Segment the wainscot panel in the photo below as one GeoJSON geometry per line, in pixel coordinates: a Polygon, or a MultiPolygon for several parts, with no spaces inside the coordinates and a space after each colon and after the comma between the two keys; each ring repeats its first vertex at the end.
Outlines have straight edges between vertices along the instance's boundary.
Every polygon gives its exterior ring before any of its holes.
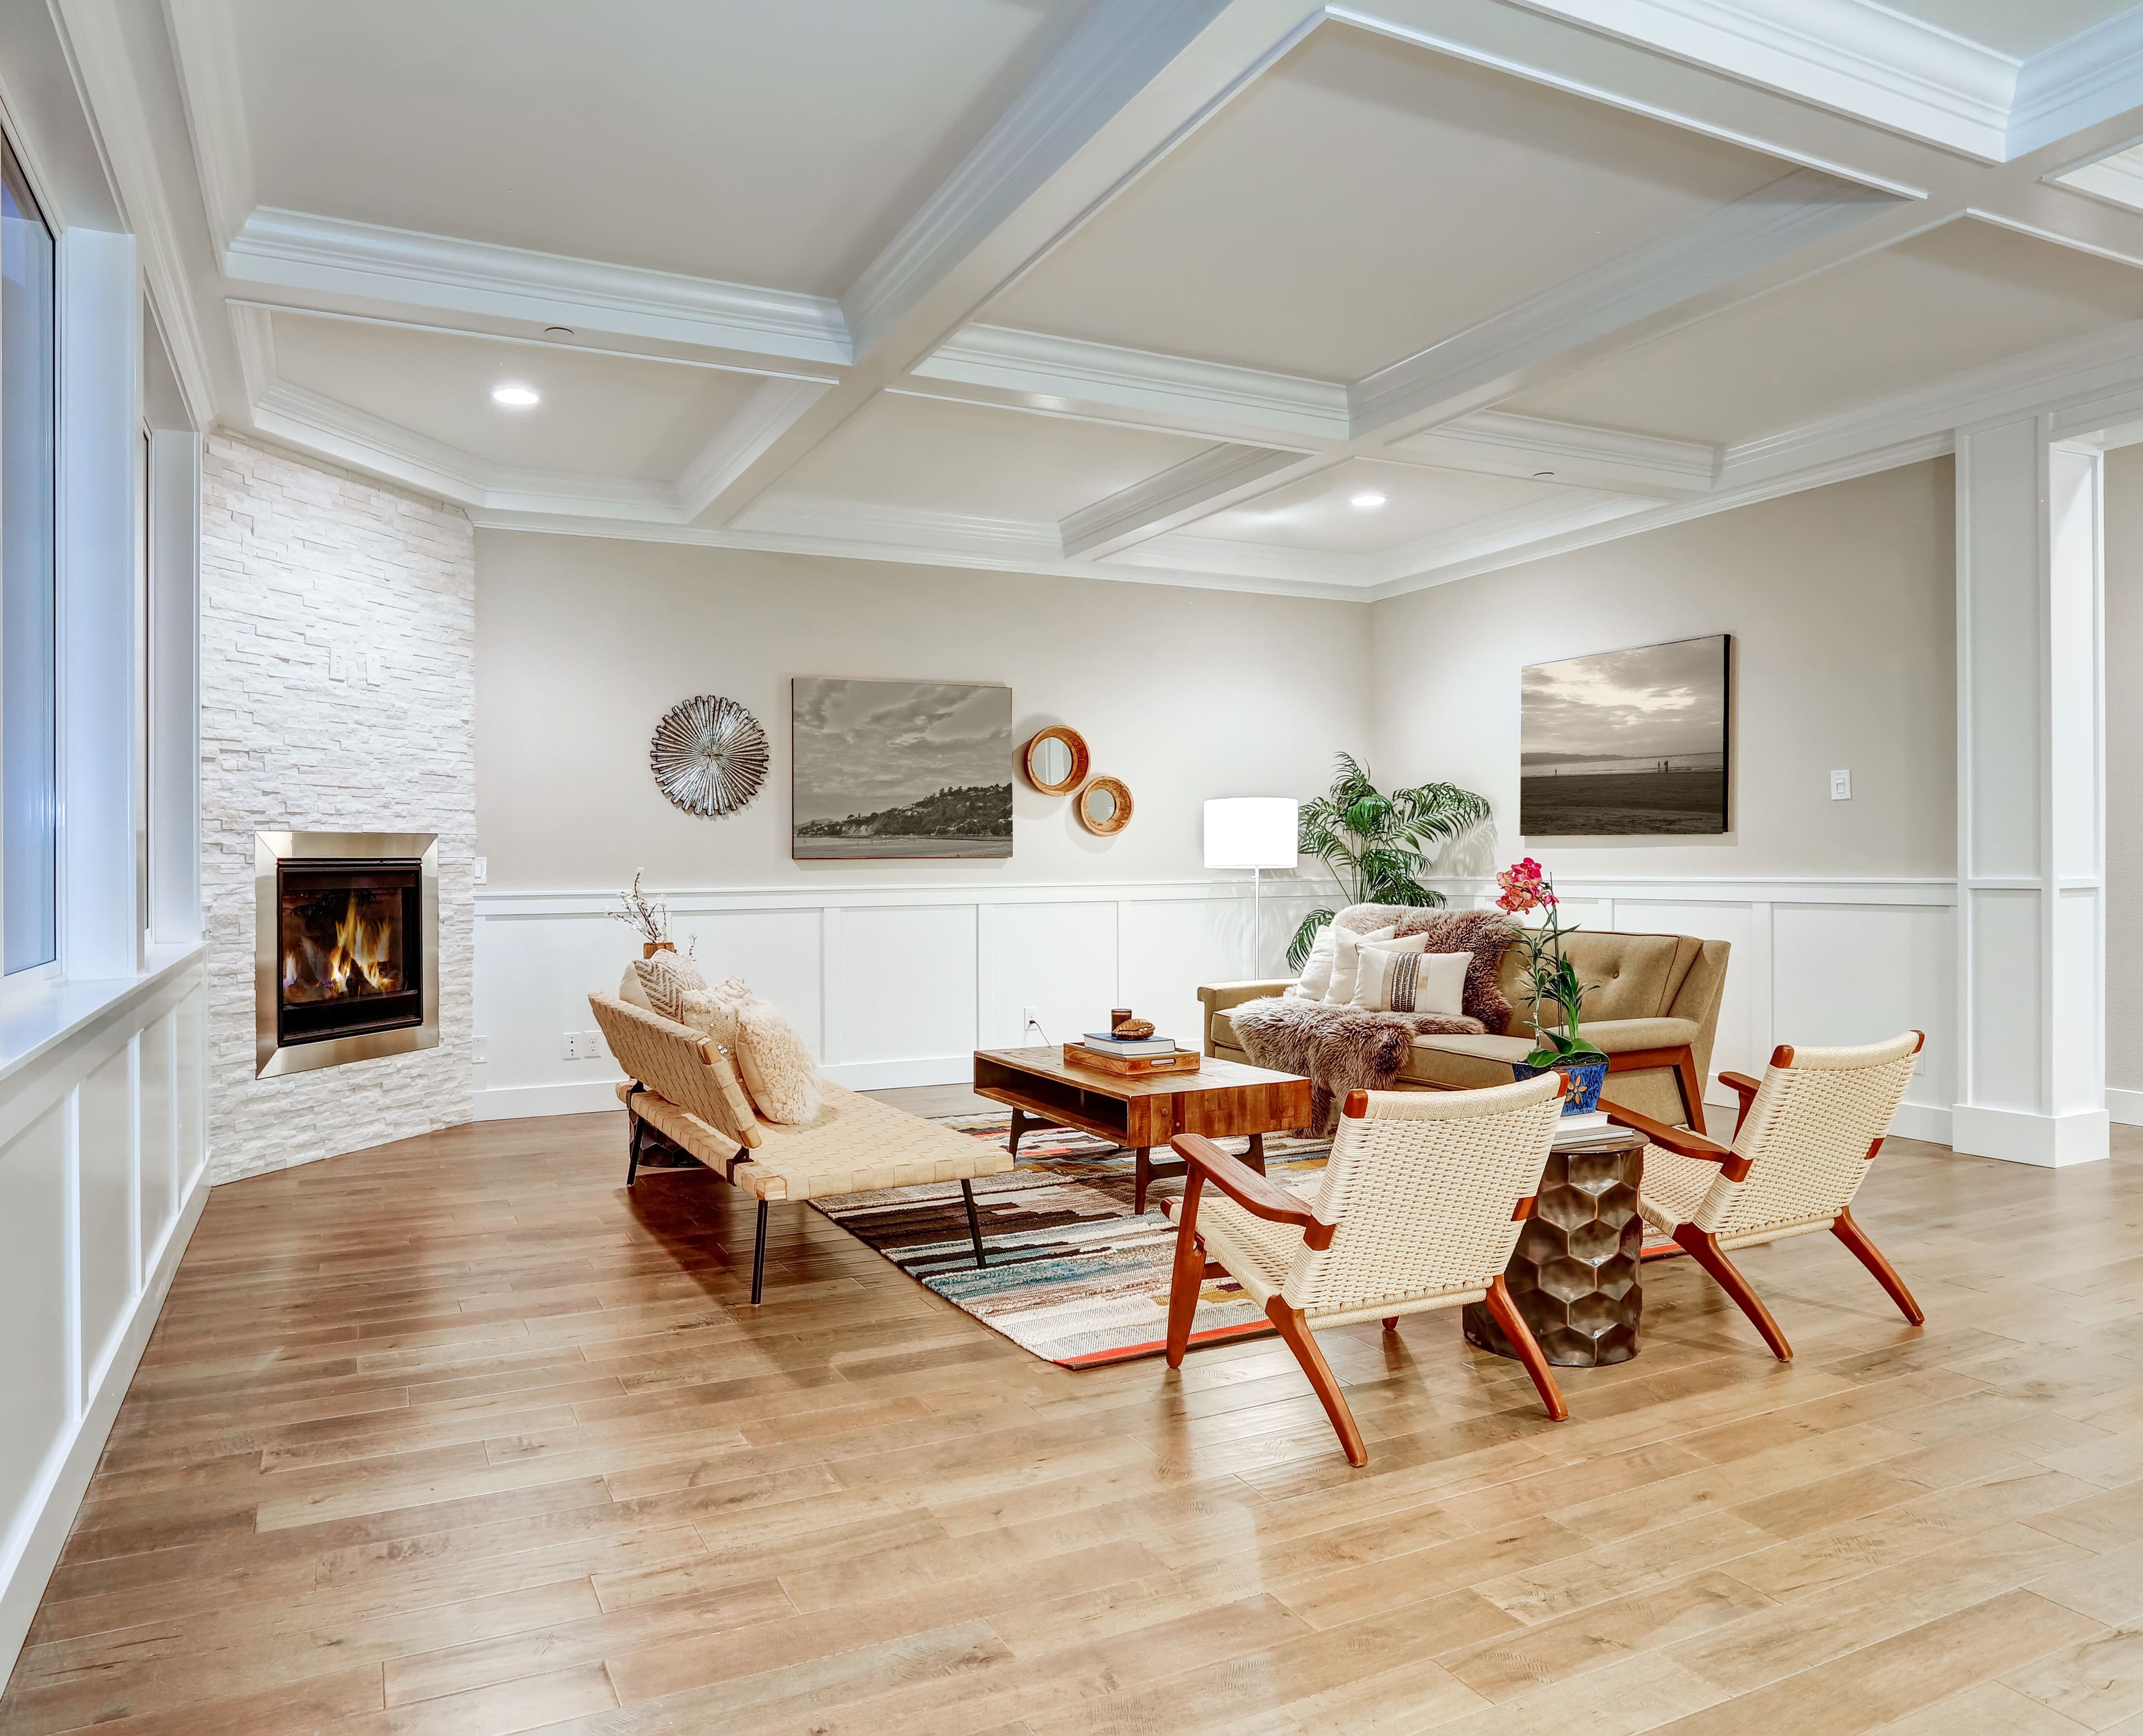
{"type": "Polygon", "coordinates": [[[131,982],[56,983],[0,1005],[0,1679],[11,1669],[207,1194],[203,1098],[206,981],[201,948],[173,949],[131,982]]]}

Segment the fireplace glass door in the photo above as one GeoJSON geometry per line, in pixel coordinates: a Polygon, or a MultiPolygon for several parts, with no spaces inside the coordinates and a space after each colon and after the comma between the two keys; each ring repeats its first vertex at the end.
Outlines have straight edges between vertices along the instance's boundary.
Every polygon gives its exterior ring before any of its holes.
{"type": "Polygon", "coordinates": [[[277,864],[280,959],[277,1041],[285,1046],[418,1025],[424,1015],[420,862],[411,860],[349,860],[286,858],[277,864]]]}

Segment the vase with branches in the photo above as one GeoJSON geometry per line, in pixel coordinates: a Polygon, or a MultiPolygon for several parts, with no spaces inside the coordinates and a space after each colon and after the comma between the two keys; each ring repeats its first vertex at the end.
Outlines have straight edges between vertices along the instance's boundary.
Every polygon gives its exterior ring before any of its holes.
{"type": "Polygon", "coordinates": [[[619,894],[621,908],[608,913],[633,929],[642,939],[644,957],[652,957],[656,952],[675,950],[669,936],[670,914],[666,899],[660,894],[645,894],[641,889],[641,873],[636,871],[630,890],[619,894]]]}
{"type": "MultiPolygon", "coordinates": [[[[1301,806],[1299,848],[1323,863],[1338,881],[1349,902],[1438,908],[1446,902],[1441,893],[1423,883],[1431,869],[1431,853],[1469,833],[1489,819],[1491,809],[1486,799],[1448,783],[1435,783],[1381,793],[1374,785],[1369,769],[1343,752],[1328,794],[1301,806]]],[[[1321,929],[1336,913],[1322,908],[1304,917],[1288,950],[1289,964],[1299,970],[1321,929]]]]}

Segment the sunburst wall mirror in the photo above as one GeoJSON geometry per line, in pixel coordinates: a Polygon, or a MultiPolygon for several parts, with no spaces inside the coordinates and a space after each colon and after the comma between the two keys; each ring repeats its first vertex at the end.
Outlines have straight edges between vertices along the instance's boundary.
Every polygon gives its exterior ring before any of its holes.
{"type": "Polygon", "coordinates": [[[726,697],[699,695],[675,705],[658,724],[651,747],[650,763],[657,784],[673,804],[687,813],[710,818],[724,818],[745,808],[761,787],[770,764],[768,741],[762,727],[745,707],[726,697]]]}

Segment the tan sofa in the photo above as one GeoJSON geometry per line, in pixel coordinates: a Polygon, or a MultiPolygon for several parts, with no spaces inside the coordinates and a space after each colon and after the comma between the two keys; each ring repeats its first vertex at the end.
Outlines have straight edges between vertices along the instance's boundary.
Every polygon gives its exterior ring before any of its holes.
{"type": "Polygon", "coordinates": [[[591,1007],[613,1056],[629,1076],[616,1090],[628,1112],[628,1189],[636,1183],[641,1158],[651,1145],[690,1156],[758,1202],[750,1303],[761,1303],[770,1200],[791,1201],[957,1180],[961,1185],[975,1265],[987,1264],[971,1180],[1011,1170],[1015,1159],[1002,1147],[954,1130],[827,1082],[823,1086],[824,1109],[806,1126],[771,1123],[758,1115],[725,1048],[700,1032],[601,992],[589,996],[591,1007]]]}
{"type": "MultiPolygon", "coordinates": [[[[1610,1058],[1610,1075],[1602,1092],[1607,1100],[1668,1124],[1701,1128],[1700,1107],[1710,1068],[1730,949],[1728,942],[1680,936],[1580,930],[1569,936],[1565,947],[1582,981],[1594,984],[1583,1005],[1581,1034],[1610,1058]]],[[[1531,999],[1522,976],[1523,952],[1513,947],[1503,957],[1500,981],[1514,1011],[1509,1034],[1503,1036],[1426,1036],[1417,1038],[1397,1086],[1403,1089],[1472,1089],[1511,1083],[1512,1066],[1533,1049],[1531,999]]],[[[1200,988],[1205,1055],[1247,1061],[1229,1017],[1230,1009],[1252,999],[1284,993],[1294,979],[1209,985],[1200,988]]],[[[1412,913],[1397,906],[1354,905],[1334,919],[1351,931],[1365,933],[1412,913]]]]}

